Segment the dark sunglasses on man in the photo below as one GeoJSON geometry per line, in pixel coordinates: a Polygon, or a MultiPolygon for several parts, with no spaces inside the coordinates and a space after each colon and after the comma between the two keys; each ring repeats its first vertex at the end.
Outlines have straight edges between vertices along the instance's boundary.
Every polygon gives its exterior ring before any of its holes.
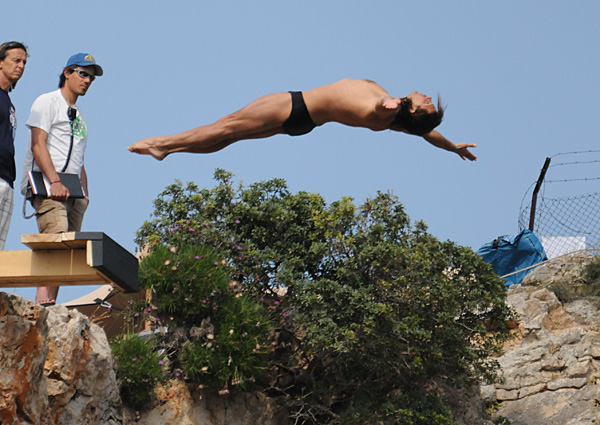
{"type": "Polygon", "coordinates": [[[91,74],[86,71],[82,70],[78,68],[75,68],[74,71],[78,73],[78,74],[82,79],[89,78],[90,80],[90,82],[93,82],[95,80],[96,76],[91,74]]]}

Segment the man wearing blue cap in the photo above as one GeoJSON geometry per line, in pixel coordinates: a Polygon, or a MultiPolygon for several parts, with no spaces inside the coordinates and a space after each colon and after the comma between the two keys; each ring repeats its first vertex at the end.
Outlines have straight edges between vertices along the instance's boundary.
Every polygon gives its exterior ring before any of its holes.
{"type": "MultiPolygon", "coordinates": [[[[28,185],[28,171],[42,171],[50,197],[34,196],[30,200],[35,210],[39,233],[60,233],[70,231],[80,231],[84,213],[88,204],[88,192],[87,177],[84,166],[84,153],[87,141],[87,125],[86,116],[76,104],[79,96],[84,96],[96,77],[103,75],[103,70],[89,53],[78,53],[69,58],[60,76],[59,89],[42,95],[35,100],[26,124],[30,129],[21,185],[21,192],[26,196],[28,185]],[[58,172],[78,175],[85,197],[81,198],[71,197],[69,190],[61,181],[58,172]]],[[[43,305],[55,304],[59,287],[37,287],[36,303],[43,305]]]]}

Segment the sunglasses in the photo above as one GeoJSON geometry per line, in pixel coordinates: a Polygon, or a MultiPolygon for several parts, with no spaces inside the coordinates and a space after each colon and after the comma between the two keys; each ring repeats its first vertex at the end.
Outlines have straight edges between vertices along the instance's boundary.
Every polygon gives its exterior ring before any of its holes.
{"type": "Polygon", "coordinates": [[[90,80],[90,82],[93,82],[95,80],[96,76],[78,68],[75,68],[74,71],[77,72],[80,77],[84,79],[87,78],[91,79],[90,80]]]}

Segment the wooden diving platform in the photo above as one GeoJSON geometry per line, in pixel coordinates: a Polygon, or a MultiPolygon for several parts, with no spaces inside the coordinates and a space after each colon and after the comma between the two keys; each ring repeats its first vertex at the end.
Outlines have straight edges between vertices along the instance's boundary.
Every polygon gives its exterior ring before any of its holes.
{"type": "Polygon", "coordinates": [[[32,250],[14,251],[0,251],[0,287],[22,287],[112,284],[125,293],[138,293],[138,259],[102,232],[68,232],[56,234],[34,234],[22,235],[21,241],[32,250]]]}

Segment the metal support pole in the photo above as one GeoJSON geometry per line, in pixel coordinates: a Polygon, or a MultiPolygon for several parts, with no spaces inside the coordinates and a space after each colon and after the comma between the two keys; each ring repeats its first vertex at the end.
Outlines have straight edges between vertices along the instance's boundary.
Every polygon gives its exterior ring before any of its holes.
{"type": "Polygon", "coordinates": [[[541,171],[537,182],[533,192],[531,206],[529,226],[529,230],[533,232],[534,228],[535,215],[536,211],[537,197],[539,191],[552,158],[547,157],[541,171]]]}

